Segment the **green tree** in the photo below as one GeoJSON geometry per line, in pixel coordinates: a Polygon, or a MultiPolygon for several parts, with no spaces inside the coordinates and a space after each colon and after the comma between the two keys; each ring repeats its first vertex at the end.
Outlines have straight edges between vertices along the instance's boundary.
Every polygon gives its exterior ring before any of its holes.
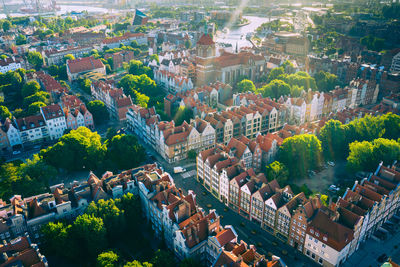
{"type": "Polygon", "coordinates": [[[270,97],[276,99],[277,99],[282,96],[289,95],[291,87],[285,82],[281,80],[272,80],[271,82],[259,89],[259,90],[264,97],[270,97]]]}
{"type": "Polygon", "coordinates": [[[199,261],[192,258],[186,258],[180,262],[179,267],[203,267],[203,266],[199,261]]]}
{"type": "Polygon", "coordinates": [[[99,200],[97,203],[93,202],[90,203],[86,211],[87,214],[103,219],[104,225],[107,231],[108,240],[114,240],[120,237],[124,230],[125,230],[126,224],[124,215],[124,211],[119,209],[116,205],[115,200],[109,199],[111,200],[99,200]]]}
{"type": "Polygon", "coordinates": [[[174,257],[169,251],[163,250],[157,250],[154,255],[154,256],[151,261],[154,267],[174,267],[176,266],[176,262],[174,257]]]}
{"type": "Polygon", "coordinates": [[[92,100],[94,101],[90,101],[87,105],[87,107],[89,111],[93,116],[95,123],[101,123],[106,121],[109,119],[109,115],[106,107],[104,103],[100,100],[92,100]]]}
{"type": "Polygon", "coordinates": [[[322,145],[323,152],[326,159],[335,160],[342,158],[346,155],[348,149],[348,145],[346,141],[346,133],[345,128],[340,121],[334,120],[330,120],[321,128],[319,137],[321,141],[322,145]]]}
{"type": "Polygon", "coordinates": [[[297,176],[298,177],[305,177],[307,170],[315,169],[319,167],[321,162],[321,142],[317,139],[315,135],[307,134],[303,134],[287,138],[283,142],[280,148],[279,154],[279,158],[282,163],[288,168],[290,176],[293,178],[297,176]]]}
{"type": "Polygon", "coordinates": [[[246,92],[250,91],[251,92],[255,92],[256,88],[254,84],[251,80],[245,79],[237,83],[237,90],[240,92],[246,92]]]}
{"type": "Polygon", "coordinates": [[[152,60],[156,60],[157,63],[159,63],[159,56],[157,54],[153,54],[149,56],[151,57],[149,58],[152,62],[152,60]]]}
{"type": "Polygon", "coordinates": [[[8,32],[10,29],[12,25],[10,21],[8,20],[4,20],[2,23],[2,28],[4,32],[8,32]]]}
{"type": "Polygon", "coordinates": [[[290,75],[285,74],[278,77],[278,79],[280,79],[286,82],[287,83],[291,86],[295,86],[295,85],[303,88],[307,90],[310,88],[313,90],[317,89],[316,83],[314,78],[309,75],[308,73],[301,71],[294,74],[288,74],[290,75]]]}
{"type": "Polygon", "coordinates": [[[61,222],[51,222],[41,227],[41,232],[43,236],[42,239],[43,245],[45,252],[51,255],[55,255],[60,257],[65,257],[65,248],[67,247],[67,243],[69,226],[67,226],[61,222]]]}
{"type": "Polygon", "coordinates": [[[266,166],[265,172],[266,176],[269,181],[276,179],[280,185],[286,185],[288,181],[289,175],[289,173],[285,165],[279,162],[279,161],[275,161],[266,166]]]}
{"type": "Polygon", "coordinates": [[[108,149],[107,154],[107,158],[111,160],[117,167],[119,169],[127,169],[131,168],[136,167],[142,162],[145,157],[145,153],[144,149],[138,142],[136,137],[132,135],[127,135],[123,134],[121,135],[117,135],[112,138],[111,141],[107,142],[107,147],[108,149]]]}
{"type": "Polygon", "coordinates": [[[271,82],[273,80],[278,79],[279,76],[285,73],[285,71],[283,67],[278,67],[273,69],[272,69],[268,76],[268,81],[271,82]]]}
{"type": "Polygon", "coordinates": [[[186,49],[190,49],[192,46],[192,44],[190,40],[191,39],[187,39],[187,41],[186,39],[184,44],[186,49]]]}
{"type": "Polygon", "coordinates": [[[135,261],[129,262],[128,262],[123,266],[126,267],[153,267],[153,264],[146,262],[144,262],[142,263],[136,260],[135,261]]]}
{"type": "Polygon", "coordinates": [[[16,37],[15,41],[16,39],[16,45],[21,45],[26,44],[27,40],[25,36],[21,34],[20,34],[16,37]]]}
{"type": "Polygon", "coordinates": [[[152,77],[153,75],[153,74],[150,67],[144,66],[143,62],[142,62],[138,60],[132,60],[129,62],[129,66],[128,70],[129,74],[138,75],[146,74],[147,76],[152,77]]]}
{"type": "Polygon", "coordinates": [[[141,95],[137,95],[137,93],[144,94],[147,96],[151,97],[155,97],[159,95],[160,93],[154,80],[153,80],[148,76],[145,74],[143,74],[139,76],[137,75],[128,74],[123,77],[119,83],[119,86],[123,88],[125,94],[131,96],[134,100],[135,98],[141,95]]]}
{"type": "Polygon", "coordinates": [[[126,234],[137,237],[140,233],[140,226],[142,223],[142,212],[141,214],[142,209],[140,199],[137,195],[133,195],[132,193],[127,193],[120,198],[116,200],[116,204],[119,209],[124,211],[125,220],[127,224],[126,234]]]}
{"type": "Polygon", "coordinates": [[[36,81],[29,81],[29,82],[25,84],[22,88],[21,95],[22,93],[22,97],[26,98],[27,97],[33,95],[38,92],[40,91],[40,86],[38,82],[36,81]]]}
{"type": "Polygon", "coordinates": [[[10,120],[12,117],[12,115],[8,108],[5,106],[0,106],[0,120],[3,119],[9,118],[10,120]]]}
{"type": "Polygon", "coordinates": [[[291,97],[300,97],[302,93],[304,90],[304,88],[296,85],[293,85],[292,87],[291,85],[290,92],[291,97]]]}
{"type": "Polygon", "coordinates": [[[67,60],[75,60],[75,59],[74,55],[70,54],[66,54],[68,55],[65,55],[63,59],[63,60],[65,64],[67,60]]]}
{"type": "Polygon", "coordinates": [[[338,79],[339,78],[335,75],[321,70],[322,71],[317,72],[314,77],[316,82],[317,87],[320,92],[328,92],[332,90],[339,84],[338,79]]]}
{"type": "Polygon", "coordinates": [[[42,91],[40,91],[23,99],[23,106],[27,108],[33,103],[38,102],[42,102],[46,104],[49,104],[50,100],[50,95],[46,92],[42,91]]]}
{"type": "Polygon", "coordinates": [[[193,111],[190,109],[186,107],[182,107],[182,106],[178,108],[173,112],[172,116],[175,123],[175,125],[180,125],[185,121],[188,123],[190,123],[190,119],[194,118],[193,117],[193,111]]]}
{"type": "Polygon", "coordinates": [[[76,259],[89,259],[94,258],[102,251],[107,247],[106,230],[104,226],[103,220],[92,215],[84,214],[77,217],[71,226],[70,231],[70,236],[73,246],[68,249],[72,249],[75,255],[76,259]]]}
{"type": "Polygon", "coordinates": [[[381,120],[383,121],[383,126],[385,130],[383,137],[389,139],[394,139],[399,138],[400,134],[400,116],[392,113],[388,113],[386,114],[381,116],[381,120]]]}
{"type": "Polygon", "coordinates": [[[62,136],[57,143],[53,146],[41,151],[44,160],[51,165],[56,167],[68,170],[81,170],[85,168],[88,170],[96,170],[101,169],[106,152],[106,146],[101,143],[101,137],[95,132],[90,131],[87,127],[80,127],[76,130],[73,130],[69,133],[62,136]]]}
{"type": "Polygon", "coordinates": [[[41,107],[45,107],[46,105],[45,103],[41,102],[35,102],[31,104],[30,104],[28,108],[27,113],[29,115],[34,115],[39,113],[41,107]]]}
{"type": "Polygon", "coordinates": [[[394,160],[400,160],[400,145],[397,141],[381,138],[371,141],[366,141],[360,142],[356,141],[350,144],[350,151],[347,160],[348,161],[347,166],[350,171],[373,171],[380,162],[383,161],[385,165],[392,164],[394,160]]]}
{"type": "Polygon", "coordinates": [[[40,158],[39,154],[34,154],[32,159],[28,159],[18,167],[18,174],[19,178],[18,181],[15,181],[13,187],[14,193],[19,192],[17,193],[21,194],[25,196],[30,196],[38,194],[44,192],[48,191],[49,187],[49,181],[54,182],[56,179],[58,173],[56,169],[48,164],[40,158]]]}
{"type": "Polygon", "coordinates": [[[193,160],[196,159],[197,155],[197,152],[196,151],[192,149],[193,150],[188,151],[188,158],[193,160]]]}
{"type": "Polygon", "coordinates": [[[31,50],[28,54],[27,58],[28,62],[34,66],[36,70],[38,70],[42,67],[44,62],[43,63],[43,58],[40,52],[32,51],[31,50]]]}
{"type": "Polygon", "coordinates": [[[96,266],[101,267],[112,267],[117,266],[116,264],[118,263],[119,255],[112,251],[105,251],[107,252],[103,252],[97,256],[97,262],[96,266]]]}
{"type": "Polygon", "coordinates": [[[80,78],[78,81],[78,83],[81,89],[86,93],[90,95],[91,95],[91,87],[92,83],[90,79],[84,78],[80,78]]]}
{"type": "Polygon", "coordinates": [[[144,108],[147,108],[150,98],[146,95],[139,92],[135,90],[134,92],[135,94],[134,103],[144,108]]]}
{"type": "Polygon", "coordinates": [[[1,176],[0,185],[0,197],[3,199],[8,199],[15,193],[13,189],[13,186],[16,181],[19,181],[18,170],[17,166],[16,166],[12,163],[4,163],[0,165],[0,178],[1,176]]]}

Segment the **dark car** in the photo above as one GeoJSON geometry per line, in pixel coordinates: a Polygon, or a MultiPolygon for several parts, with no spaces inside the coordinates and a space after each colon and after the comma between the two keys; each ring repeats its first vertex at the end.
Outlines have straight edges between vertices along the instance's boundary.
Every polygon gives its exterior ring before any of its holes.
{"type": "Polygon", "coordinates": [[[385,262],[387,260],[388,256],[385,254],[383,254],[381,255],[377,258],[377,260],[380,264],[381,263],[385,262]]]}

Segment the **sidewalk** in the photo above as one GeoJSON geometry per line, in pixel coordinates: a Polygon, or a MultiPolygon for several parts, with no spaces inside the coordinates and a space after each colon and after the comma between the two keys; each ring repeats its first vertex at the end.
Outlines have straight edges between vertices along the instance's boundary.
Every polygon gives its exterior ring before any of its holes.
{"type": "Polygon", "coordinates": [[[394,235],[389,235],[388,239],[384,241],[378,242],[371,238],[367,240],[367,241],[360,245],[359,250],[354,253],[343,265],[344,267],[363,266],[370,266],[374,267],[383,265],[377,261],[377,258],[383,254],[385,254],[390,257],[391,257],[394,262],[399,263],[400,261],[400,230],[394,235]]]}

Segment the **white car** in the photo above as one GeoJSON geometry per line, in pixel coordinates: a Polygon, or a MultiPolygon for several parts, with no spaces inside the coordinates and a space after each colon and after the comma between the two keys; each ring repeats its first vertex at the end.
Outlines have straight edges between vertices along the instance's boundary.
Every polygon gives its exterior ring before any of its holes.
{"type": "Polygon", "coordinates": [[[332,167],[336,166],[335,165],[335,163],[331,161],[328,161],[327,164],[332,167]]]}
{"type": "Polygon", "coordinates": [[[338,191],[341,189],[335,185],[330,185],[329,190],[330,191],[338,191]]]}

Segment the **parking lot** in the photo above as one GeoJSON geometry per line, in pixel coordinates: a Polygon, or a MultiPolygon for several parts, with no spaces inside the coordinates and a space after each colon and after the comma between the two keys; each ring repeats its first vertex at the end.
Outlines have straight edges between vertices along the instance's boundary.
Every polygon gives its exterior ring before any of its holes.
{"type": "Polygon", "coordinates": [[[373,237],[369,239],[365,242],[361,244],[359,250],[354,253],[345,263],[343,266],[347,267],[358,266],[363,266],[370,267],[380,266],[390,257],[394,262],[399,263],[400,261],[400,219],[392,218],[390,221],[393,223],[385,223],[381,230],[374,233],[373,237]]]}

